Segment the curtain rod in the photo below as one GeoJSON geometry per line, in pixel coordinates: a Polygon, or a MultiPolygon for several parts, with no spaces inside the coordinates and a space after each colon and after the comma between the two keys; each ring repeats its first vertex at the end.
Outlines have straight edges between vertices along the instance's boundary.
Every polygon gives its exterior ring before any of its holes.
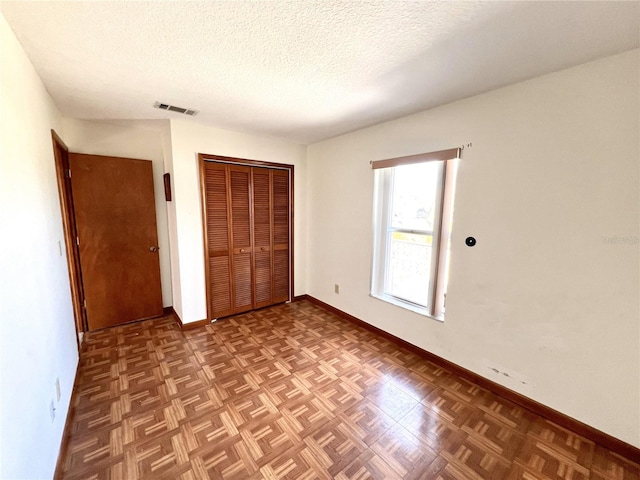
{"type": "Polygon", "coordinates": [[[463,147],[455,148],[418,154],[375,161],[370,162],[372,169],[386,168],[430,161],[438,161],[449,160],[455,158],[460,158],[463,147]]]}

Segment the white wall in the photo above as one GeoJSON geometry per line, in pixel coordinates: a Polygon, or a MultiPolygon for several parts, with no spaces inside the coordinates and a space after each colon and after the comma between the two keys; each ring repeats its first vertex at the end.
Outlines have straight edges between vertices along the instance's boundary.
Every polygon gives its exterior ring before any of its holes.
{"type": "Polygon", "coordinates": [[[631,444],[640,446],[639,190],[639,50],[635,50],[308,146],[308,293],[397,336],[631,444]],[[444,324],[369,297],[371,255],[372,177],[369,161],[467,145],[459,169],[452,238],[450,279],[444,324]],[[466,247],[463,240],[471,234],[478,239],[475,248],[466,247]],[[332,292],[335,282],[341,285],[339,296],[332,292]]]}
{"type": "Polygon", "coordinates": [[[50,128],[62,134],[61,118],[53,102],[4,19],[0,14],[1,56],[0,109],[0,223],[2,227],[0,260],[0,479],[45,479],[53,476],[70,399],[78,358],[72,307],[50,128]],[[55,378],[60,380],[62,399],[56,401],[55,378]],[[53,400],[56,409],[54,422],[50,420],[49,403],[53,400]]]}
{"type": "Polygon", "coordinates": [[[172,249],[172,256],[177,255],[179,259],[179,272],[174,271],[173,276],[178,275],[181,300],[179,308],[174,307],[184,323],[206,319],[206,300],[201,200],[197,154],[203,153],[289,164],[294,164],[294,290],[296,295],[306,293],[306,214],[306,188],[306,147],[269,138],[224,130],[207,126],[191,121],[179,119],[171,121],[172,177],[174,189],[175,225],[170,227],[170,234],[177,237],[178,249],[172,249]]]}
{"type": "Polygon", "coordinates": [[[177,232],[176,207],[175,190],[175,178],[173,164],[173,155],[171,143],[171,125],[169,121],[166,128],[162,131],[162,143],[165,161],[165,172],[170,173],[172,196],[172,201],[167,203],[167,224],[170,246],[169,250],[171,266],[171,285],[174,311],[178,312],[182,312],[182,294],[180,274],[180,260],[178,255],[179,247],[177,232]]]}
{"type": "Polygon", "coordinates": [[[165,170],[165,161],[163,147],[163,132],[169,128],[169,122],[161,120],[135,121],[79,120],[64,118],[63,125],[65,136],[65,142],[71,152],[148,160],[152,161],[159,251],[163,306],[172,306],[170,249],[167,218],[167,203],[165,199],[163,177],[165,170]]]}

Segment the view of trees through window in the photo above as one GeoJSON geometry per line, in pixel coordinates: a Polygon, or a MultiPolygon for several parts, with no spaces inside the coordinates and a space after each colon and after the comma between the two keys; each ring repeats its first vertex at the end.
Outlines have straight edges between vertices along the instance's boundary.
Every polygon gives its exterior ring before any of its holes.
{"type": "Polygon", "coordinates": [[[433,233],[436,209],[436,196],[442,162],[427,162],[397,167],[394,170],[391,188],[387,248],[388,248],[385,284],[385,293],[422,306],[428,306],[429,286],[432,265],[433,233]]]}

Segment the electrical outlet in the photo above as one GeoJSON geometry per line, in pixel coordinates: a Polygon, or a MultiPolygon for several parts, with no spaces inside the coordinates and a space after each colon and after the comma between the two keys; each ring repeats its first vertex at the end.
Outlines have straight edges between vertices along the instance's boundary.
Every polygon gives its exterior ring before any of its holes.
{"type": "Polygon", "coordinates": [[[55,419],[55,412],[56,410],[53,399],[52,399],[49,406],[51,421],[53,423],[55,419]]]}
{"type": "Polygon", "coordinates": [[[61,398],[61,394],[60,383],[59,378],[56,378],[55,386],[56,392],[57,402],[59,402],[61,398]]]}
{"type": "Polygon", "coordinates": [[[339,284],[335,284],[334,286],[334,290],[335,294],[339,294],[340,292],[340,288],[339,284]]]}

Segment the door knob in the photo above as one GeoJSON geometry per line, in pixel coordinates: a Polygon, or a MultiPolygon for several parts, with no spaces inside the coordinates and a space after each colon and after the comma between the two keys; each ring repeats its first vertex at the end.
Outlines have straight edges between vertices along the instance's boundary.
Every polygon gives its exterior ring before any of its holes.
{"type": "Polygon", "coordinates": [[[149,248],[150,252],[155,252],[160,249],[158,248],[160,247],[155,246],[152,246],[149,248]]]}

